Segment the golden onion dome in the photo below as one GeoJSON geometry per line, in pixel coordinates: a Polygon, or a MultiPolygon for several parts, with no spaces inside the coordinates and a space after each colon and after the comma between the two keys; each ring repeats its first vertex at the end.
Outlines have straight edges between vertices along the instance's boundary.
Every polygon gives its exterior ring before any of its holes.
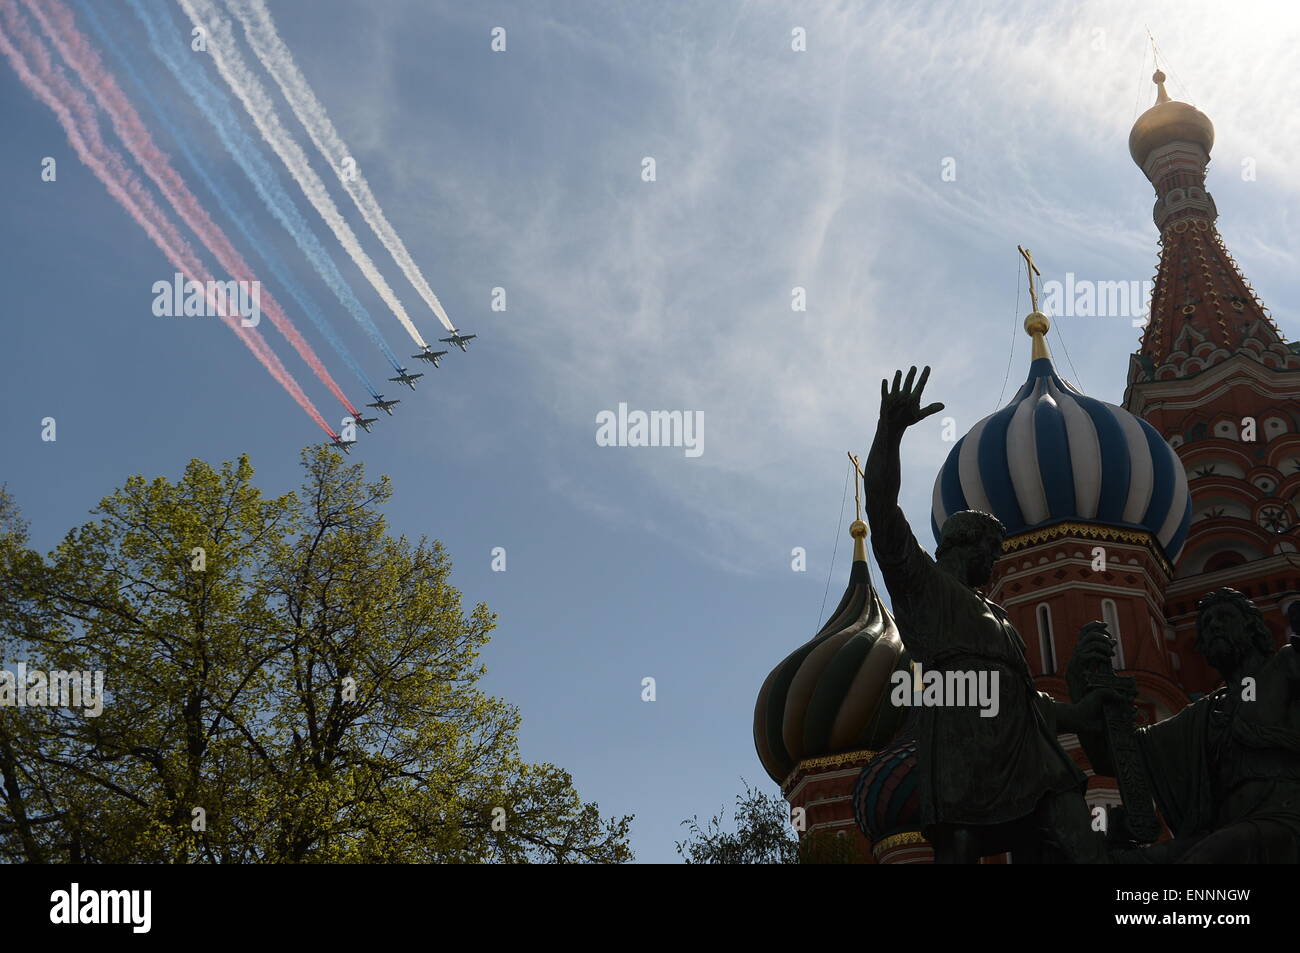
{"type": "Polygon", "coordinates": [[[1153,106],[1138,117],[1130,133],[1129,146],[1132,158],[1139,167],[1143,167],[1146,160],[1153,150],[1176,141],[1186,141],[1198,144],[1209,154],[1214,144],[1214,127],[1209,118],[1199,110],[1189,104],[1171,100],[1164,87],[1165,74],[1158,69],[1152,77],[1158,88],[1157,102],[1153,106]]]}
{"type": "Polygon", "coordinates": [[[904,649],[895,621],[877,593],[870,576],[865,548],[868,525],[858,518],[849,527],[855,548],[847,589],[832,616],[811,640],[795,650],[770,672],[760,691],[754,713],[754,739],[758,756],[771,779],[782,784],[804,759],[866,750],[876,752],[888,745],[903,723],[904,709],[892,705],[890,695],[894,671],[910,672],[911,659],[904,649]]]}

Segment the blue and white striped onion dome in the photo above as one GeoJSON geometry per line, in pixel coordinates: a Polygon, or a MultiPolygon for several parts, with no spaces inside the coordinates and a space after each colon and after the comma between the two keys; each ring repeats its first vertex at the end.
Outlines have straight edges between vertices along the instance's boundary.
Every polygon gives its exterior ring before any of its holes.
{"type": "Polygon", "coordinates": [[[1151,425],[1120,407],[1086,396],[1058,375],[1049,356],[1035,356],[1027,380],[1007,406],[978,422],[953,448],[938,475],[933,492],[932,527],[937,541],[945,520],[955,512],[970,509],[991,513],[1004,523],[1009,537],[1062,522],[1084,522],[1150,533],[1172,564],[1183,547],[1191,518],[1191,504],[1185,471],[1174,450],[1151,425]]]}

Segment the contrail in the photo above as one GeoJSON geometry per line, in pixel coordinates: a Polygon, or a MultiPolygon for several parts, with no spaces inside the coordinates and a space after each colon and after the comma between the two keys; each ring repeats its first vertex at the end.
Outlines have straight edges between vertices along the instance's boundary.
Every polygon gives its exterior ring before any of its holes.
{"type": "Polygon", "coordinates": [[[295,115],[307,130],[313,142],[335,172],[367,223],[398,264],[404,274],[447,330],[455,330],[443,307],[397,233],[388,220],[365,179],[358,170],[350,169],[344,174],[344,166],[351,154],[278,33],[263,0],[227,0],[227,5],[239,20],[254,52],[280,88],[295,115]]]}
{"type": "MultiPolygon", "coordinates": [[[[60,0],[23,0],[24,4],[41,26],[57,50],[78,75],[108,115],[119,138],[178,214],[233,279],[261,283],[254,273],[172,166],[168,157],[158,149],[139,115],[75,23],[71,10],[60,0]]],[[[262,309],[274,325],[352,416],[358,413],[311,346],[301,335],[268,289],[262,286],[261,299],[262,309]]]]}
{"type": "MultiPolygon", "coordinates": [[[[22,19],[14,0],[0,0],[0,10],[8,32],[0,28],[0,48],[30,92],[54,112],[79,159],[96,175],[116,201],[142,227],[176,270],[207,287],[213,278],[141,182],[131,173],[122,155],[103,142],[93,106],[80,90],[73,86],[53,62],[44,42],[22,19]]],[[[223,319],[296,402],[332,439],[337,436],[255,328],[244,327],[237,315],[222,315],[223,319]]]]}
{"type": "Polygon", "coordinates": [[[222,178],[192,147],[184,126],[152,92],[149,84],[143,81],[131,61],[95,11],[94,4],[85,0],[76,0],[79,11],[103,46],[112,53],[142,96],[161,125],[166,128],[203,184],[216,199],[228,220],[233,221],[243,236],[263,258],[278,286],[284,288],[302,312],[306,313],[371,395],[376,396],[377,392],[355,358],[323,315],[319,306],[293,276],[273,247],[253,224],[254,220],[242,206],[233,190],[222,178]]]}
{"type": "Polygon", "coordinates": [[[195,26],[204,30],[208,38],[208,49],[224,80],[240,100],[264,138],[285,165],[308,199],[417,345],[426,349],[427,344],[411,320],[397,296],[361,246],[352,230],[340,213],[321,180],[311,167],[304,152],[286,131],[264,86],[249,69],[236,45],[231,24],[209,0],[178,0],[195,26]]]}
{"type": "Polygon", "coordinates": [[[186,45],[179,43],[170,16],[158,6],[163,0],[155,0],[152,10],[140,0],[128,0],[149,34],[151,47],[216,131],[229,155],[240,167],[267,208],[288,232],[321,278],[394,367],[400,370],[401,366],[369,312],[362,304],[285,189],[259,147],[248,134],[227,97],[207,76],[186,45]]]}

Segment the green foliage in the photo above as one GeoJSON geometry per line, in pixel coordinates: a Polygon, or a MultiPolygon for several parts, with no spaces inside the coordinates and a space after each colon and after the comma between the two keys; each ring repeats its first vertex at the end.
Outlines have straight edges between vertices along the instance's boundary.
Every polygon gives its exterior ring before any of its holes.
{"type": "Polygon", "coordinates": [[[677,853],[689,864],[786,864],[799,862],[800,844],[791,826],[789,805],[780,797],[769,795],[745,782],[745,792],[736,796],[735,831],[724,831],[725,811],[715,815],[702,825],[697,815],[681,823],[691,833],[687,840],[676,844],[677,853]]]}
{"type": "Polygon", "coordinates": [[[677,853],[689,864],[831,864],[864,862],[855,841],[826,832],[810,832],[799,838],[791,825],[791,806],[781,797],[768,794],[742,780],[745,790],[737,795],[734,816],[735,830],[724,830],[725,810],[701,824],[698,815],[681,822],[690,832],[687,840],[676,844],[677,853]]]}
{"type": "Polygon", "coordinates": [[[627,818],[602,818],[596,805],[581,801],[568,774],[552,764],[525,764],[517,749],[518,711],[475,687],[484,670],[478,659],[495,619],[482,603],[465,613],[459,592],[448,583],[452,563],[439,543],[391,536],[379,509],[392,494],[388,481],[366,482],[363,468],[319,447],[302,452],[305,478],[300,492],[267,499],[255,486],[247,457],[216,469],[195,459],[177,483],[132,477],[46,558],[28,550],[26,532],[9,497],[0,489],[0,660],[26,661],[31,669],[105,672],[105,706],[99,718],[66,709],[0,707],[0,859],[12,862],[620,862],[630,859],[627,818]]]}

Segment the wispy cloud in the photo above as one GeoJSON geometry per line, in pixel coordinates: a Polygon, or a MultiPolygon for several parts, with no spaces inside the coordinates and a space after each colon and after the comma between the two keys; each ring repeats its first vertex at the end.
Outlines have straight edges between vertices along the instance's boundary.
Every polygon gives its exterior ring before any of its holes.
{"type": "MultiPolygon", "coordinates": [[[[934,399],[946,400],[961,432],[993,408],[1015,337],[1015,243],[1034,246],[1046,269],[1128,279],[1149,278],[1157,254],[1147,186],[1127,156],[1127,129],[1154,97],[1146,24],[1218,129],[1224,177],[1239,154],[1255,155],[1262,169],[1277,169],[1300,143],[1300,120],[1288,107],[1296,80],[1288,53],[1299,21],[1285,4],[1154,4],[1137,16],[1128,4],[1104,1],[1044,12],[1036,3],[995,9],[968,4],[830,4],[794,11],[766,3],[625,7],[512,19],[500,69],[534,77],[491,116],[500,146],[491,162],[457,143],[456,115],[439,104],[468,90],[404,90],[398,77],[390,101],[342,107],[372,127],[344,132],[366,143],[401,134],[405,161],[387,171],[403,194],[428,195],[468,260],[485,258],[520,313],[492,329],[533,361],[533,387],[552,415],[552,485],[625,527],[670,535],[704,557],[745,571],[821,534],[838,509],[846,448],[863,451],[873,434],[879,379],[900,365],[932,363],[934,399]],[[706,453],[694,461],[669,451],[626,450],[597,481],[566,472],[593,441],[595,413],[621,401],[637,407],[705,411],[706,453]],[[643,156],[656,158],[658,181],[639,180],[643,156]],[[789,307],[794,286],[807,289],[807,313],[789,307]],[[790,50],[795,27],[807,30],[807,53],[790,50]],[[956,182],[940,178],[945,156],[956,160],[956,182]]],[[[1137,331],[1119,321],[1097,336],[1068,327],[1080,378],[1115,402],[1137,331]]],[[[926,526],[932,477],[949,449],[935,420],[908,441],[905,504],[917,527],[926,526]]],[[[402,44],[409,23],[391,15],[379,46],[402,44]]],[[[1259,188],[1292,195],[1300,183],[1276,175],[1259,188]]],[[[448,9],[462,27],[487,35],[485,21],[448,9]]],[[[1013,388],[1026,371],[1023,350],[1010,370],[1013,388]]]]}

